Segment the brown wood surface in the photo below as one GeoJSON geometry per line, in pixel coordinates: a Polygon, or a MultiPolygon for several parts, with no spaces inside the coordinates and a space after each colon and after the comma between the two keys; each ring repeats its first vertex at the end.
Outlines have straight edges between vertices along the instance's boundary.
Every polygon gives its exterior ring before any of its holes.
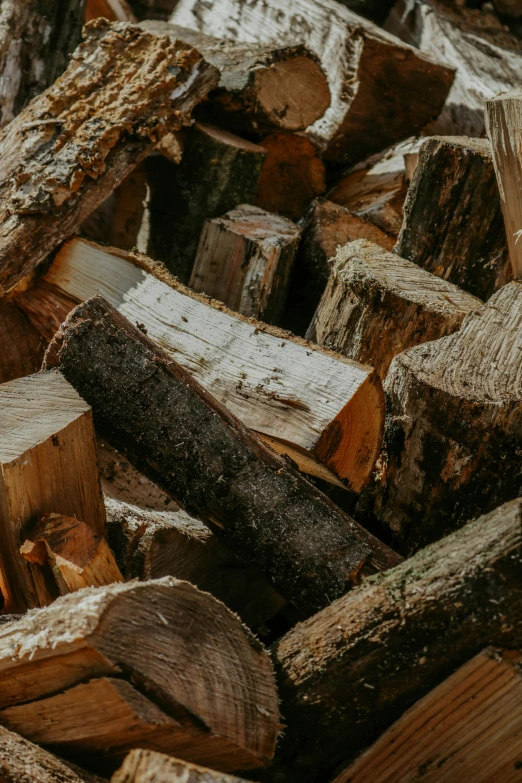
{"type": "Polygon", "coordinates": [[[112,777],[111,783],[152,783],[165,783],[181,780],[185,783],[244,783],[241,779],[206,768],[198,766],[158,753],[145,750],[133,750],[126,758],[122,766],[112,777]]]}

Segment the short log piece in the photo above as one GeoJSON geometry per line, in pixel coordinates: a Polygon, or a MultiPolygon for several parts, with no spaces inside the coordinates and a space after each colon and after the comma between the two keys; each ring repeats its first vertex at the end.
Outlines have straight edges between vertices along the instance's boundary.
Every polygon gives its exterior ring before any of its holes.
{"type": "Polygon", "coordinates": [[[152,783],[166,783],[178,780],[184,783],[246,783],[241,779],[182,761],[156,752],[141,750],[133,750],[127,756],[122,766],[111,778],[111,783],[152,783]]]}

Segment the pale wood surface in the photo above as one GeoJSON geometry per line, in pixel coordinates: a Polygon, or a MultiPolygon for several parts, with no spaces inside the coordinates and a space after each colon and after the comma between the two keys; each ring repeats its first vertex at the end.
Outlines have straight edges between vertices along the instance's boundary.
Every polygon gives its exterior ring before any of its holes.
{"type": "Polygon", "coordinates": [[[197,766],[162,754],[144,750],[133,750],[126,758],[122,766],[111,778],[111,783],[172,783],[176,781],[186,783],[242,783],[242,779],[217,772],[208,768],[197,766]]]}

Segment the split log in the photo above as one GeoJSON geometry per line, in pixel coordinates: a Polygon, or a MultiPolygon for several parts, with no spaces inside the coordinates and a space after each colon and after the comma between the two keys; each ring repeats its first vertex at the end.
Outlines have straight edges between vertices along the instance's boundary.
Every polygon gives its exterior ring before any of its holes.
{"type": "Polygon", "coordinates": [[[208,764],[224,771],[264,766],[273,755],[278,729],[278,702],[270,660],[262,646],[221,603],[186,582],[168,578],[151,582],[120,584],[85,590],[58,598],[52,605],[0,627],[0,670],[2,723],[18,726],[21,733],[64,750],[83,749],[93,754],[107,750],[118,755],[149,740],[188,760],[208,764]]]}
{"type": "Polygon", "coordinates": [[[196,292],[205,293],[243,315],[258,318],[266,323],[278,323],[286,298],[289,278],[302,231],[291,220],[244,203],[221,217],[206,221],[201,236],[189,286],[196,292]]]}
{"type": "Polygon", "coordinates": [[[367,751],[353,764],[335,779],[334,783],[408,783],[420,778],[427,783],[450,783],[457,780],[468,780],[477,783],[489,783],[493,780],[514,781],[520,776],[521,755],[519,738],[522,731],[522,679],[520,673],[521,655],[518,651],[488,648],[473,658],[411,708],[367,751]]]}
{"type": "Polygon", "coordinates": [[[38,567],[25,562],[19,554],[19,548],[24,541],[30,525],[41,515],[55,511],[80,518],[97,534],[104,533],[105,513],[99,482],[91,410],[58,371],[34,375],[0,385],[0,429],[3,433],[0,449],[0,522],[2,529],[2,545],[0,553],[0,585],[4,601],[3,611],[16,613],[48,603],[55,595],[38,567]]]}
{"type": "Polygon", "coordinates": [[[70,310],[70,300],[83,301],[97,295],[102,296],[133,322],[143,324],[150,338],[156,341],[211,394],[277,450],[290,455],[302,470],[342,486],[341,478],[356,493],[368,482],[381,446],[384,404],[380,380],[371,368],[359,366],[337,355],[290,336],[285,332],[242,317],[180,285],[159,266],[145,257],[114,250],[108,251],[84,240],[74,239],[63,245],[45,279],[46,292],[31,299],[31,316],[35,324],[41,299],[53,299],[41,309],[44,320],[50,311],[62,312],[61,322],[70,310]]]}
{"type": "Polygon", "coordinates": [[[521,0],[493,0],[493,5],[495,9],[499,14],[515,19],[520,19],[522,16],[522,4],[521,0]]]}
{"type": "Polygon", "coordinates": [[[451,282],[481,299],[485,300],[512,278],[501,208],[490,145],[486,140],[463,137],[433,137],[423,143],[404,207],[404,219],[395,249],[398,255],[451,282]]]}
{"type": "Polygon", "coordinates": [[[303,613],[312,613],[356,583],[362,566],[384,569],[396,563],[398,557],[350,519],[292,468],[289,462],[270,450],[203,389],[188,373],[99,296],[73,310],[46,352],[46,366],[59,365],[64,374],[93,406],[98,431],[144,473],[184,507],[211,527],[242,559],[256,564],[283,596],[299,605],[303,613]]]}
{"type": "Polygon", "coordinates": [[[468,313],[458,333],[410,349],[394,359],[386,380],[387,415],[381,464],[371,491],[373,513],[391,532],[399,551],[410,552],[449,533],[469,519],[517,496],[522,473],[520,437],[522,422],[522,398],[520,386],[520,360],[522,348],[522,282],[512,282],[501,289],[482,308],[468,313]]]}
{"type": "Polygon", "coordinates": [[[194,106],[216,82],[217,74],[194,50],[151,35],[134,26],[97,19],[85,27],[86,39],[76,51],[68,68],[45,93],[36,99],[4,129],[0,138],[2,165],[0,173],[0,293],[6,293],[27,275],[101,203],[166,133],[181,126],[194,106]]]}
{"type": "Polygon", "coordinates": [[[303,130],[323,116],[330,104],[330,93],[327,80],[314,52],[300,44],[282,46],[259,44],[240,44],[206,35],[191,29],[158,21],[144,21],[139,27],[158,36],[169,36],[173,42],[181,41],[197,50],[208,62],[218,69],[220,76],[218,87],[209,94],[209,104],[201,105],[199,110],[210,122],[218,124],[237,132],[247,131],[259,132],[275,130],[294,131],[303,130]]]}
{"type": "Polygon", "coordinates": [[[150,193],[148,206],[150,225],[148,252],[155,258],[164,262],[171,272],[177,276],[181,282],[187,283],[191,274],[203,225],[206,219],[218,217],[242,203],[252,203],[266,156],[261,147],[216,127],[202,124],[197,124],[182,135],[183,155],[180,163],[175,165],[162,157],[152,156],[145,162],[150,193]]]}
{"type": "Polygon", "coordinates": [[[324,781],[341,761],[347,761],[367,746],[403,712],[488,644],[517,648],[522,643],[522,501],[517,499],[413,556],[398,567],[371,580],[287,633],[276,646],[274,652],[286,729],[279,780],[324,781]]]}
{"type": "Polygon", "coordinates": [[[42,279],[39,279],[37,284],[20,291],[15,291],[12,298],[18,307],[25,315],[33,327],[41,336],[47,345],[58,330],[61,323],[76,305],[76,301],[42,279]]]}
{"type": "Polygon", "coordinates": [[[0,303],[0,384],[35,373],[39,370],[45,350],[45,342],[24,313],[12,302],[2,299],[0,303]]]}
{"type": "Polygon", "coordinates": [[[80,42],[84,18],[85,0],[73,0],[64,4],[59,0],[48,0],[42,4],[39,0],[3,0],[0,21],[0,70],[2,85],[0,100],[0,126],[4,126],[20,113],[29,102],[52,84],[66,68],[71,54],[80,42]]]}
{"type": "Polygon", "coordinates": [[[413,346],[443,337],[458,331],[466,314],[483,306],[481,301],[451,284],[367,240],[359,240],[340,248],[334,260],[331,277],[307,335],[308,339],[330,348],[355,361],[374,366],[381,378],[385,377],[393,357],[413,346]]]}
{"type": "Polygon", "coordinates": [[[483,136],[485,131],[484,104],[486,100],[517,86],[522,81],[522,44],[514,35],[510,35],[494,15],[477,9],[467,8],[465,3],[457,3],[440,0],[399,0],[392,10],[385,26],[386,30],[419,49],[425,54],[456,69],[456,76],[443,110],[437,120],[429,125],[426,130],[429,134],[483,136]]]}
{"type": "Polygon", "coordinates": [[[420,131],[429,120],[438,116],[454,78],[453,71],[394,38],[333,0],[296,0],[290,5],[284,0],[269,0],[263,3],[248,4],[241,0],[205,3],[200,0],[180,0],[171,17],[171,22],[211,35],[248,43],[296,38],[318,54],[329,81],[331,103],[324,116],[311,126],[310,131],[324,149],[325,159],[335,161],[346,159],[356,161],[420,131]]]}
{"type": "Polygon", "coordinates": [[[261,139],[261,143],[267,154],[267,158],[262,171],[254,201],[255,204],[269,211],[277,212],[290,219],[297,220],[303,216],[312,199],[324,193],[326,188],[325,166],[320,157],[318,147],[304,134],[273,133],[261,139]]]}
{"type": "Polygon", "coordinates": [[[126,0],[87,0],[85,15],[85,23],[100,17],[107,19],[112,22],[117,21],[135,23],[136,19],[131,9],[126,0]]]}
{"type": "Polygon", "coordinates": [[[241,779],[217,772],[213,770],[194,765],[159,753],[143,750],[133,750],[127,756],[122,766],[111,778],[111,783],[150,783],[154,781],[158,783],[167,783],[167,781],[183,781],[183,783],[246,783],[241,779]]]}

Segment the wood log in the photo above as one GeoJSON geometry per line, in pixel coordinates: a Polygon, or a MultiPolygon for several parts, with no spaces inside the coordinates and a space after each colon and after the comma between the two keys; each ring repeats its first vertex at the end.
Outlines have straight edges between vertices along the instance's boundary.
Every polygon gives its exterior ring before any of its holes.
{"type": "Polygon", "coordinates": [[[251,205],[244,204],[220,217],[205,222],[201,236],[189,286],[196,292],[205,293],[243,315],[258,318],[268,324],[278,324],[286,299],[288,284],[301,233],[297,225],[286,218],[251,205]]]}
{"type": "Polygon", "coordinates": [[[324,781],[342,760],[347,761],[366,747],[403,712],[488,644],[517,648],[522,640],[522,585],[519,572],[522,559],[522,501],[518,499],[467,525],[461,530],[417,553],[398,567],[373,579],[290,631],[276,644],[274,653],[286,730],[277,780],[324,781]]]}
{"type": "Polygon", "coordinates": [[[205,390],[187,372],[100,297],[95,297],[73,310],[46,352],[46,367],[57,365],[94,407],[98,431],[126,455],[129,460],[184,507],[211,527],[247,562],[255,563],[282,595],[298,604],[305,614],[325,605],[356,582],[364,563],[380,570],[396,563],[398,557],[350,519],[294,470],[289,462],[270,450],[205,390]]]}
{"type": "Polygon", "coordinates": [[[283,46],[240,44],[221,38],[215,38],[187,28],[158,21],[144,21],[139,27],[158,36],[168,35],[173,42],[182,41],[197,50],[210,63],[218,69],[220,76],[217,88],[210,93],[207,104],[201,105],[200,111],[207,120],[237,132],[249,131],[258,132],[277,130],[292,131],[303,130],[323,116],[330,104],[330,93],[325,75],[314,52],[301,44],[283,46]]]}
{"type": "Polygon", "coordinates": [[[206,219],[218,217],[242,203],[252,203],[266,156],[261,147],[221,129],[199,123],[183,134],[183,156],[180,165],[165,161],[164,157],[152,156],[146,160],[147,180],[150,191],[148,210],[150,223],[148,251],[153,257],[164,262],[170,270],[182,283],[188,283],[192,270],[202,229],[206,219]]]}
{"type": "Polygon", "coordinates": [[[183,780],[184,783],[245,783],[241,779],[182,761],[156,752],[137,749],[130,752],[124,761],[122,767],[111,777],[111,783],[149,783],[154,780],[158,783],[167,783],[167,781],[183,780]]]}
{"type": "Polygon", "coordinates": [[[311,200],[325,192],[326,184],[325,165],[321,159],[317,145],[304,134],[273,133],[261,139],[261,143],[266,152],[267,156],[259,181],[254,203],[266,210],[276,212],[293,220],[301,218],[309,206],[311,200]]]}
{"type": "MultiPolygon", "coordinates": [[[[371,368],[359,366],[328,351],[291,337],[288,333],[244,318],[180,285],[162,269],[145,257],[114,250],[108,251],[84,240],[74,239],[63,245],[45,279],[46,293],[54,301],[42,307],[42,317],[46,319],[49,311],[62,312],[58,322],[65,320],[72,299],[82,301],[99,294],[133,322],[143,324],[150,338],[155,340],[214,396],[249,427],[283,453],[289,454],[303,471],[341,485],[340,478],[357,493],[368,481],[381,446],[384,405],[380,381],[371,368]]],[[[39,294],[31,300],[33,320],[36,324],[40,300],[46,298],[39,294]]]]}
{"type": "Polygon", "coordinates": [[[199,0],[180,0],[171,17],[171,22],[211,35],[247,43],[286,39],[290,36],[297,38],[318,54],[329,81],[332,102],[323,117],[311,126],[310,131],[324,149],[325,159],[333,161],[348,159],[354,162],[420,131],[429,120],[438,116],[453,81],[453,71],[385,33],[377,27],[333,0],[296,0],[290,5],[282,0],[268,0],[264,3],[246,4],[241,0],[205,4],[199,0]]]}
{"type": "Polygon", "coordinates": [[[0,303],[0,384],[35,373],[40,368],[45,350],[45,342],[25,314],[12,302],[2,299],[0,303]]]}
{"type": "Polygon", "coordinates": [[[180,127],[193,107],[216,82],[217,72],[193,50],[147,33],[131,25],[98,19],[86,25],[86,39],[76,51],[68,68],[63,75],[5,128],[0,137],[1,152],[0,191],[3,206],[0,212],[0,293],[7,292],[26,276],[98,206],[166,133],[180,127]]]}
{"type": "Polygon", "coordinates": [[[507,249],[500,202],[490,146],[487,140],[449,137],[433,137],[424,142],[404,206],[404,219],[395,249],[398,255],[451,282],[481,299],[485,300],[511,279],[511,269],[507,249]]]}
{"type": "Polygon", "coordinates": [[[368,506],[361,504],[361,511],[370,510],[390,530],[396,545],[403,552],[410,552],[448,533],[473,518],[516,496],[521,476],[520,437],[522,406],[519,379],[522,344],[521,317],[522,283],[512,282],[501,289],[481,308],[467,314],[458,333],[410,349],[394,359],[386,380],[387,412],[383,450],[368,506]]]}
{"type": "Polygon", "coordinates": [[[413,46],[418,46],[423,53],[456,69],[456,76],[440,116],[425,129],[429,134],[483,136],[485,131],[484,104],[486,100],[517,86],[522,78],[522,44],[514,35],[510,35],[494,15],[477,9],[467,8],[465,4],[436,0],[399,0],[392,10],[385,25],[386,30],[413,46]]]}
{"type": "Polygon", "coordinates": [[[413,346],[443,337],[457,332],[467,314],[483,306],[480,300],[432,274],[367,240],[359,240],[348,244],[338,250],[329,281],[307,335],[308,339],[332,349],[353,360],[374,366],[381,378],[385,377],[393,357],[413,346]]]}
{"type": "Polygon", "coordinates": [[[105,18],[112,22],[117,21],[135,23],[136,19],[128,3],[124,0],[87,0],[85,12],[85,23],[100,17],[105,18]]]}
{"type": "Polygon", "coordinates": [[[112,747],[115,753],[140,745],[148,733],[174,748],[181,758],[211,765],[221,770],[247,769],[265,765],[273,755],[278,729],[278,704],[271,664],[265,649],[220,602],[186,582],[168,578],[149,582],[118,584],[76,592],[57,599],[53,604],[0,628],[0,668],[2,721],[55,746],[88,749],[92,754],[112,747]]]}
{"type": "Polygon", "coordinates": [[[522,4],[520,0],[493,0],[493,5],[495,9],[499,14],[515,19],[519,19],[522,15],[522,4]]]}
{"type": "Polygon", "coordinates": [[[65,5],[59,0],[52,0],[42,3],[37,0],[3,0],[0,27],[0,72],[2,80],[2,89],[0,97],[0,126],[6,125],[35,97],[51,85],[65,69],[71,54],[80,42],[86,0],[72,0],[65,5]]]}
{"type": "Polygon", "coordinates": [[[493,780],[514,781],[520,776],[520,733],[522,729],[522,712],[521,708],[522,684],[520,673],[521,654],[515,650],[500,650],[488,648],[474,657],[412,707],[392,726],[355,762],[335,779],[334,783],[406,783],[418,779],[418,774],[428,783],[449,783],[456,780],[472,780],[476,783],[488,783],[493,780]]]}
{"type": "Polygon", "coordinates": [[[42,514],[57,511],[66,515],[80,517],[97,535],[104,532],[105,514],[98,475],[91,410],[59,372],[55,371],[44,375],[38,374],[19,379],[0,385],[0,429],[3,434],[0,450],[0,522],[2,529],[2,545],[0,553],[0,585],[4,601],[3,611],[15,613],[47,603],[56,595],[53,589],[49,594],[49,587],[39,568],[24,562],[18,551],[31,524],[42,514]]]}

